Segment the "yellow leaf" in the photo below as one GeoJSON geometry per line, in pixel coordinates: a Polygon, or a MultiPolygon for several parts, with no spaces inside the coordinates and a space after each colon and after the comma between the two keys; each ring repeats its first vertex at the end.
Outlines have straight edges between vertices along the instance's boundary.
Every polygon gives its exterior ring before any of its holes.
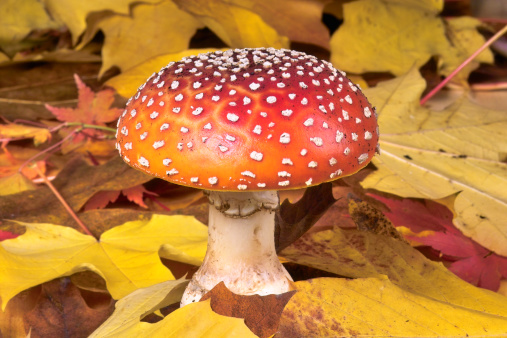
{"type": "Polygon", "coordinates": [[[28,190],[33,190],[37,188],[33,182],[17,171],[15,174],[5,177],[0,177],[0,196],[4,196],[28,190]]]}
{"type": "Polygon", "coordinates": [[[34,144],[37,145],[41,144],[45,142],[51,138],[51,132],[46,128],[41,128],[32,126],[10,123],[12,124],[0,125],[0,137],[5,138],[34,138],[34,144]]]}
{"type": "MultiPolygon", "coordinates": [[[[450,306],[472,318],[476,315],[478,323],[485,318],[502,318],[504,330],[507,326],[507,298],[487,290],[478,288],[460,279],[451,272],[440,263],[431,261],[411,246],[401,241],[389,237],[368,232],[335,227],[335,229],[306,234],[289,247],[283,250],[281,254],[289,260],[295,263],[334,273],[341,276],[352,278],[370,278],[389,279],[389,283],[393,284],[404,292],[425,297],[436,306],[446,310],[450,306]]],[[[416,304],[412,302],[402,303],[405,298],[399,297],[400,307],[394,307],[398,309],[416,304]]],[[[383,288],[371,288],[371,298],[376,297],[383,288]]],[[[457,327],[469,330],[476,335],[481,335],[468,326],[461,325],[457,327]]],[[[338,302],[349,302],[345,298],[339,297],[338,302]]],[[[343,318],[335,312],[331,314],[337,318],[343,318]]],[[[292,299],[298,299],[299,290],[292,299]]],[[[393,328],[397,326],[394,322],[390,322],[393,328]]],[[[390,289],[395,286],[385,285],[390,289]]]]}
{"type": "Polygon", "coordinates": [[[507,310],[505,297],[484,290],[476,289],[475,296],[485,307],[479,311],[456,305],[453,301],[462,297],[462,290],[454,289],[452,296],[443,301],[438,301],[421,292],[412,292],[394,285],[385,277],[352,280],[340,278],[321,278],[294,283],[298,291],[289,302],[283,312],[280,329],[280,336],[297,336],[301,337],[314,336],[326,337],[337,336],[413,337],[486,336],[498,336],[507,333],[507,310]]]}
{"type": "Polygon", "coordinates": [[[44,29],[57,28],[58,24],[50,18],[41,2],[37,0],[26,0],[22,1],[12,0],[2,0],[0,3],[0,11],[2,18],[0,21],[0,45],[7,44],[20,41],[33,30],[38,29],[44,29]]]}
{"type": "Polygon", "coordinates": [[[229,46],[233,48],[258,47],[289,48],[289,38],[279,35],[277,31],[265,22],[262,17],[249,9],[244,7],[239,4],[229,2],[200,0],[185,0],[176,2],[186,11],[192,14],[202,22],[218,36],[223,41],[229,46]]]}
{"type": "Polygon", "coordinates": [[[504,218],[507,213],[507,164],[502,162],[507,151],[507,117],[504,112],[487,109],[472,103],[465,96],[443,111],[432,111],[419,105],[418,101],[424,88],[424,81],[416,70],[403,77],[381,83],[377,87],[365,89],[365,94],[379,109],[379,119],[381,155],[374,158],[373,162],[379,169],[363,181],[363,186],[395,194],[404,197],[438,199],[458,193],[454,205],[455,217],[454,224],[466,235],[487,248],[501,255],[507,256],[507,223],[504,218]]]}
{"type": "Polygon", "coordinates": [[[183,280],[165,282],[135,291],[117,302],[115,311],[109,319],[90,336],[90,338],[125,337],[150,337],[154,338],[179,337],[256,337],[245,325],[243,319],[221,316],[212,311],[209,301],[190,304],[173,312],[159,322],[152,324],[139,321],[146,315],[154,312],[160,308],[179,301],[188,282],[183,280]]]}
{"type": "MultiPolygon", "coordinates": [[[[64,24],[71,32],[74,45],[86,28],[86,19],[88,15],[94,12],[107,11],[111,11],[120,14],[129,15],[129,6],[136,1],[132,0],[111,0],[107,1],[99,0],[75,1],[66,1],[64,6],[60,0],[45,0],[44,2],[52,16],[64,24]]],[[[143,0],[144,3],[155,3],[159,0],[143,0]]]]}
{"type": "MultiPolygon", "coordinates": [[[[483,44],[484,40],[476,29],[477,21],[469,18],[450,20],[447,25],[438,15],[442,7],[442,1],[395,1],[363,0],[344,4],[344,23],[331,38],[331,61],[340,69],[356,73],[373,72],[390,72],[396,75],[407,73],[412,67],[419,67],[426,63],[432,56],[438,56],[440,60],[441,71],[446,74],[453,70],[483,44]]],[[[470,65],[460,73],[460,80],[466,79],[471,71],[481,62],[492,62],[492,55],[490,51],[485,51],[476,62],[470,65]]]]}
{"type": "MultiPolygon", "coordinates": [[[[144,83],[151,74],[158,71],[172,61],[178,61],[185,57],[213,51],[218,49],[189,49],[181,52],[157,56],[142,63],[123,72],[119,75],[107,81],[106,85],[110,86],[116,89],[117,93],[125,97],[130,97],[135,94],[140,84],[144,83]]],[[[220,50],[224,51],[227,49],[219,49],[220,50]]]]}
{"type": "Polygon", "coordinates": [[[163,252],[166,258],[196,265],[201,263],[206,251],[207,227],[190,216],[173,216],[155,215],[149,220],[128,222],[103,233],[99,241],[90,236],[82,234],[71,228],[46,224],[19,223],[27,227],[26,233],[14,239],[0,242],[0,295],[3,301],[3,309],[12,297],[23,290],[58,277],[70,275],[78,271],[91,270],[103,277],[112,296],[117,299],[139,288],[148,286],[175,278],[160,261],[159,250],[163,252]]]}

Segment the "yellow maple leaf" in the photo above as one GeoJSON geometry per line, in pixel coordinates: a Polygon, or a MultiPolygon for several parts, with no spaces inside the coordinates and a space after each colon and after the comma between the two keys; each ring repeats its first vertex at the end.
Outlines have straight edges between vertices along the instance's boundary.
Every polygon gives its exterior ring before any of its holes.
{"type": "Polygon", "coordinates": [[[507,165],[503,156],[507,153],[507,118],[504,112],[487,109],[470,102],[467,98],[463,97],[443,111],[434,111],[420,106],[418,102],[425,85],[424,80],[415,69],[405,76],[381,83],[377,87],[365,89],[365,94],[378,109],[379,117],[381,155],[374,158],[373,162],[378,170],[363,180],[363,186],[395,194],[404,197],[439,199],[458,193],[454,206],[455,214],[454,223],[466,236],[470,237],[483,246],[501,255],[507,256],[507,224],[504,219],[507,212],[507,165]]]}
{"type": "MultiPolygon", "coordinates": [[[[86,28],[86,20],[89,15],[95,12],[110,11],[120,14],[127,15],[129,14],[130,5],[137,1],[133,0],[111,0],[107,1],[99,0],[75,1],[67,1],[64,6],[60,0],[45,0],[44,3],[52,17],[65,24],[71,33],[74,45],[86,28]]],[[[155,3],[159,0],[142,0],[146,3],[155,3]]]]}
{"type": "Polygon", "coordinates": [[[139,288],[174,279],[173,275],[160,261],[159,253],[166,258],[190,264],[200,265],[205,254],[207,239],[207,227],[190,216],[175,216],[155,215],[149,220],[128,222],[103,233],[99,240],[87,235],[82,234],[71,228],[46,224],[19,223],[26,227],[26,233],[14,239],[0,242],[0,293],[3,309],[12,297],[21,291],[50,280],[85,270],[92,270],[105,279],[108,289],[113,297],[118,299],[139,288]]]}
{"type": "MultiPolygon", "coordinates": [[[[469,18],[451,20],[446,23],[438,14],[442,6],[442,1],[394,1],[363,0],[344,4],[344,23],[331,38],[331,61],[340,69],[356,73],[373,72],[390,72],[396,75],[404,74],[413,67],[419,67],[426,63],[432,56],[439,56],[443,74],[448,74],[466,59],[470,54],[484,43],[484,38],[476,31],[477,21],[469,18]]],[[[460,80],[466,79],[471,70],[478,66],[478,62],[492,62],[492,53],[488,50],[479,55],[475,62],[460,73],[460,80]]]]}
{"type": "Polygon", "coordinates": [[[298,336],[302,337],[313,336],[328,337],[337,336],[414,337],[473,336],[500,335],[505,334],[507,327],[507,308],[501,304],[507,300],[501,296],[478,289],[474,293],[484,306],[483,310],[477,311],[456,305],[453,300],[462,296],[462,291],[458,289],[454,290],[453,297],[442,302],[428,297],[423,293],[408,291],[395,285],[384,276],[377,278],[346,279],[342,278],[320,278],[307,281],[296,282],[295,286],[298,292],[292,297],[283,312],[279,332],[280,336],[298,336]]]}
{"type": "Polygon", "coordinates": [[[212,311],[209,300],[188,305],[173,312],[162,320],[154,324],[139,321],[146,315],[180,300],[188,281],[178,280],[165,282],[135,291],[117,302],[115,311],[109,319],[90,336],[90,338],[98,337],[102,338],[113,337],[151,337],[155,338],[178,337],[256,337],[246,326],[243,319],[221,316],[212,311]]]}
{"type": "Polygon", "coordinates": [[[163,1],[153,5],[141,3],[132,7],[130,16],[114,14],[105,14],[101,16],[97,16],[90,22],[79,46],[80,48],[94,37],[96,33],[100,30],[105,34],[105,40],[102,52],[103,63],[99,74],[101,75],[111,67],[116,66],[123,71],[154,57],[165,54],[176,53],[187,49],[191,38],[198,28],[202,27],[201,23],[191,15],[180,9],[171,1],[163,1]]]}

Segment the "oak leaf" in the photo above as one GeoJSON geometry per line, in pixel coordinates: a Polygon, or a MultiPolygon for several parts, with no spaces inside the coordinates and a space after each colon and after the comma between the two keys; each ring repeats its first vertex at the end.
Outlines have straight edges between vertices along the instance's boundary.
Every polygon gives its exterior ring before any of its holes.
{"type": "Polygon", "coordinates": [[[135,290],[174,278],[171,272],[161,263],[159,255],[172,260],[196,265],[200,265],[205,254],[207,239],[207,229],[203,224],[188,216],[172,216],[154,215],[148,220],[127,222],[103,233],[98,240],[90,236],[82,234],[71,228],[46,224],[20,223],[27,228],[24,234],[14,239],[2,241],[0,245],[0,293],[3,309],[14,295],[28,288],[59,277],[67,276],[79,271],[90,270],[95,272],[105,279],[109,291],[116,300],[135,290]]]}
{"type": "Polygon", "coordinates": [[[291,291],[281,294],[276,295],[272,294],[264,296],[256,295],[247,296],[234,294],[221,282],[201,298],[201,302],[210,299],[211,310],[219,314],[225,316],[239,318],[243,318],[247,327],[260,338],[270,337],[278,331],[280,316],[287,303],[296,291],[291,291]]]}
{"type": "Polygon", "coordinates": [[[379,119],[381,156],[374,156],[372,162],[378,169],[363,181],[362,186],[401,196],[428,199],[439,199],[459,193],[454,202],[455,217],[453,223],[458,229],[481,245],[501,255],[507,255],[507,224],[504,220],[507,209],[507,190],[502,187],[507,186],[507,165],[504,156],[507,152],[507,117],[504,112],[488,109],[470,102],[467,97],[461,97],[447,108],[441,111],[433,111],[419,105],[420,96],[426,84],[417,71],[413,70],[402,77],[380,83],[374,88],[364,89],[365,94],[378,109],[379,119]]]}
{"type": "Polygon", "coordinates": [[[188,281],[181,279],[179,280],[165,282],[141,289],[135,291],[118,301],[116,305],[116,309],[112,316],[90,336],[90,338],[127,337],[135,337],[139,336],[159,338],[174,337],[200,337],[204,336],[215,337],[256,337],[247,327],[242,319],[221,316],[212,311],[209,301],[199,302],[190,304],[173,312],[160,321],[153,324],[139,321],[143,318],[157,310],[180,300],[188,281]]]}

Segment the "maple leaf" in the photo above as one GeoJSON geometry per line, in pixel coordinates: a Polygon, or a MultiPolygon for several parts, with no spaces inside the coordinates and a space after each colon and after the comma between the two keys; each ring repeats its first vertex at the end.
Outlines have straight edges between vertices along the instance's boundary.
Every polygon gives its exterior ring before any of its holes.
{"type": "Polygon", "coordinates": [[[135,203],[140,206],[144,208],[148,208],[148,206],[144,203],[143,198],[143,194],[147,194],[156,195],[156,194],[149,191],[141,184],[128,188],[120,190],[100,191],[90,198],[84,207],[85,211],[96,209],[101,209],[106,207],[110,203],[114,203],[119,197],[121,192],[124,196],[130,201],[135,203]]]}
{"type": "Polygon", "coordinates": [[[397,200],[375,195],[374,197],[389,207],[390,211],[384,214],[398,227],[403,226],[409,228],[414,234],[404,236],[408,239],[433,248],[444,254],[441,258],[450,262],[449,269],[462,279],[474,285],[494,291],[499,289],[501,279],[507,279],[507,258],[492,252],[466,236],[452,224],[452,212],[444,206],[430,200],[420,201],[408,199],[397,200]]]}
{"type": "Polygon", "coordinates": [[[0,241],[16,238],[19,235],[10,232],[8,231],[0,230],[0,241]]]}

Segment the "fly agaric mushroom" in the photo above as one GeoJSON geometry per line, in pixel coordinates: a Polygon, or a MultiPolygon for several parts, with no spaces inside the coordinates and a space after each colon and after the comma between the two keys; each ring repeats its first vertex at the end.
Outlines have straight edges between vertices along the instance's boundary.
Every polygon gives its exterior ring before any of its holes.
{"type": "Polygon", "coordinates": [[[278,190],[308,187],[355,173],[369,162],[378,149],[378,127],[375,111],[357,86],[329,63],[301,52],[268,48],[257,48],[212,52],[184,58],[178,62],[172,62],[150,77],[129,101],[119,120],[116,146],[124,160],[133,167],[173,183],[206,190],[210,204],[208,248],[203,264],[194,275],[182,299],[182,306],[198,300],[222,280],[234,294],[277,294],[289,291],[289,275],[277,258],[274,242],[275,211],[279,206],[278,190]]]}

